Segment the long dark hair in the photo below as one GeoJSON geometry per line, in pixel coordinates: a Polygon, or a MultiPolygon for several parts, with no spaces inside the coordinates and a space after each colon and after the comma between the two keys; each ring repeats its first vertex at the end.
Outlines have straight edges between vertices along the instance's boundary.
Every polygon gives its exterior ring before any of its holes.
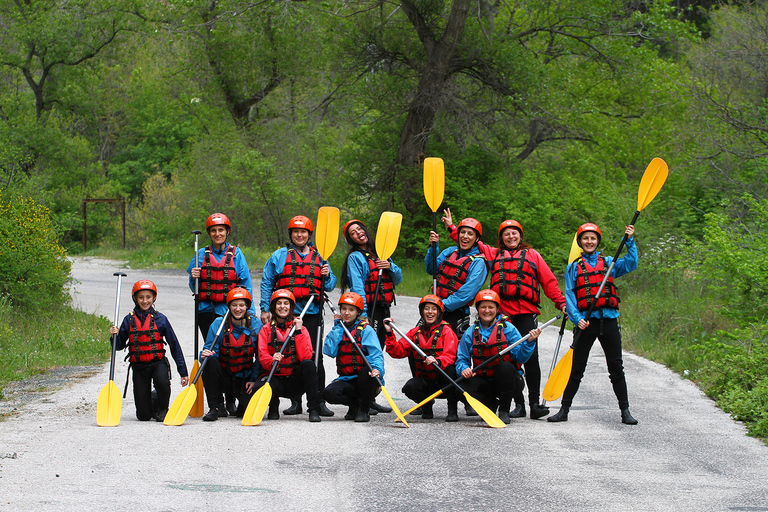
{"type": "Polygon", "coordinates": [[[344,233],[345,238],[350,247],[345,257],[342,268],[340,284],[342,293],[349,288],[349,281],[347,275],[348,263],[349,257],[353,252],[358,251],[365,252],[378,259],[374,242],[367,227],[361,222],[357,221],[351,225],[357,224],[360,225],[366,235],[366,244],[362,246],[353,243],[348,235],[348,229],[344,233]]]}
{"type": "MultiPolygon", "coordinates": [[[[278,297],[270,303],[269,311],[272,315],[272,319],[278,324],[278,316],[276,313],[276,301],[281,297],[278,297]]],[[[289,300],[291,303],[291,307],[289,313],[284,320],[286,326],[287,325],[293,322],[295,316],[294,313],[295,304],[294,304],[289,300]]]]}

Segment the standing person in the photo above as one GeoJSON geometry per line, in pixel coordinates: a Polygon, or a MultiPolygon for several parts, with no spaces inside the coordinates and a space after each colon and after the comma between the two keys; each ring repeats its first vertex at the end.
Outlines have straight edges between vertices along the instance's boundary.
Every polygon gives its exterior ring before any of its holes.
{"type": "Polygon", "coordinates": [[[257,335],[262,326],[258,318],[253,318],[249,313],[252,307],[252,299],[250,293],[244,288],[237,287],[229,291],[226,298],[229,314],[220,336],[216,336],[219,327],[225,320],[221,317],[216,318],[208,331],[208,336],[200,355],[200,361],[208,357],[212,358],[205,366],[203,373],[203,383],[209,407],[209,411],[202,417],[203,421],[215,421],[220,417],[226,417],[231,414],[237,417],[242,417],[253,393],[258,375],[257,354],[257,335]],[[238,405],[234,412],[229,413],[222,400],[222,392],[230,394],[238,400],[238,405]]]}
{"type": "MultiPolygon", "coordinates": [[[[486,263],[481,254],[478,245],[482,232],[482,227],[480,222],[473,218],[465,218],[458,225],[458,245],[444,250],[437,257],[437,287],[436,294],[442,299],[446,311],[444,318],[452,327],[457,336],[462,336],[470,324],[470,308],[476,295],[482,287],[487,275],[486,263]]],[[[434,270],[433,261],[433,245],[429,246],[425,260],[427,274],[433,274],[434,270]]],[[[435,250],[439,251],[439,235],[431,230],[429,240],[430,244],[435,243],[435,250]]]]}
{"type": "Polygon", "coordinates": [[[323,348],[325,355],[335,358],[339,377],[325,388],[323,396],[328,403],[345,405],[349,407],[344,419],[359,422],[370,422],[370,406],[380,389],[376,377],[384,378],[384,358],[378,338],[366,317],[362,317],[364,306],[363,298],[359,294],[352,292],[345,292],[339,300],[340,314],[335,316],[334,326],[326,337],[323,348]],[[365,354],[373,370],[369,372],[364,360],[346,334],[340,322],[343,322],[365,354]]]}
{"type": "Polygon", "coordinates": [[[115,350],[122,350],[128,346],[129,372],[133,368],[133,389],[137,420],[147,421],[153,418],[160,422],[164,421],[168,409],[171,391],[171,370],[169,362],[165,355],[165,342],[169,346],[181,379],[181,387],[187,386],[189,378],[182,350],[174,331],[166,316],[157,311],[153,307],[157,297],[157,288],[152,281],[143,279],[136,282],[132,289],[132,298],[135,305],[134,310],[124,318],[119,329],[115,326],[110,327],[110,336],[117,334],[115,350]],[[156,391],[157,399],[153,398],[153,386],[156,391]]]}
{"type": "MultiPolygon", "coordinates": [[[[258,337],[259,360],[263,370],[269,372],[276,361],[278,364],[271,383],[273,390],[267,418],[273,420],[279,419],[279,398],[298,396],[306,392],[310,422],[320,422],[320,398],[317,383],[317,371],[312,358],[313,350],[309,334],[300,317],[294,315],[296,300],[292,292],[286,289],[278,289],[271,296],[269,311],[271,320],[260,329],[258,337]],[[282,354],[280,350],[293,326],[297,327],[282,354]]],[[[266,382],[267,375],[263,375],[260,385],[266,382]]]]}
{"type": "MultiPolygon", "coordinates": [[[[361,221],[354,219],[346,223],[343,230],[345,238],[350,247],[342,269],[341,284],[342,293],[348,289],[363,298],[363,310],[377,335],[380,344],[380,348],[384,348],[386,333],[383,324],[383,319],[390,317],[390,306],[394,303],[395,297],[394,289],[402,280],[402,271],[391,259],[383,260],[379,259],[376,250],[374,241],[371,237],[367,228],[361,221]],[[382,274],[381,287],[376,295],[376,289],[379,273],[382,274]],[[373,308],[374,294],[377,298],[374,317],[369,316],[373,308]]],[[[391,408],[372,401],[370,414],[376,414],[382,412],[386,413],[391,412],[391,408]]]]}
{"type": "Polygon", "coordinates": [[[617,260],[590,317],[585,316],[613,259],[609,256],[603,257],[597,249],[601,240],[601,233],[597,224],[585,223],[577,230],[577,242],[582,251],[582,256],[568,265],[565,274],[565,294],[568,316],[582,333],[573,349],[573,360],[571,374],[564,392],[560,410],[546,420],[553,422],[567,421],[569,410],[584,373],[591,348],[595,339],[599,340],[604,352],[612,386],[618,401],[622,423],[633,425],[639,423],[630,415],[627,386],[623,366],[621,334],[618,322],[620,301],[613,279],[634,271],[638,266],[638,255],[634,237],[634,225],[625,228],[627,253],[626,257],[617,260]]]}
{"type": "MultiPolygon", "coordinates": [[[[314,228],[310,219],[304,216],[295,216],[289,221],[288,230],[290,241],[286,246],[275,251],[265,264],[260,287],[261,294],[260,307],[262,324],[267,325],[270,321],[271,299],[273,292],[279,289],[288,289],[295,298],[295,308],[294,313],[297,317],[303,309],[310,295],[317,296],[303,318],[303,325],[310,335],[312,351],[318,348],[318,332],[322,319],[323,291],[332,291],[336,284],[336,277],[333,273],[329,264],[323,261],[314,245],[310,241],[314,228]],[[324,284],[320,290],[324,277],[324,284]]],[[[325,370],[323,365],[322,350],[317,351],[317,380],[318,390],[321,394],[325,386],[325,370]]],[[[300,394],[296,397],[291,397],[291,406],[282,413],[288,415],[302,413],[300,394]]],[[[334,416],[333,412],[321,400],[319,410],[320,416],[334,416]]]]}
{"type": "MultiPolygon", "coordinates": [[[[208,337],[210,327],[215,318],[223,316],[227,310],[226,299],[227,293],[236,287],[242,287],[252,294],[252,283],[249,269],[243,253],[239,248],[228,243],[227,239],[231,231],[231,224],[227,216],[221,213],[213,213],[206,219],[206,229],[211,240],[210,246],[199,249],[197,257],[200,267],[195,267],[195,258],[193,257],[187,269],[189,276],[189,287],[194,292],[196,279],[200,277],[198,319],[198,324],[203,338],[208,337]]],[[[226,397],[226,406],[230,414],[235,414],[236,408],[232,395],[226,397]]],[[[252,305],[249,312],[251,317],[255,316],[255,311],[252,305]]]]}
{"type": "MultiPolygon", "coordinates": [[[[385,323],[387,331],[386,350],[394,358],[414,358],[415,376],[407,381],[402,390],[407,397],[418,403],[450,383],[433,365],[440,366],[454,381],[456,377],[455,364],[458,340],[451,326],[443,319],[444,307],[442,300],[434,294],[428,294],[421,299],[419,306],[421,325],[415,327],[406,333],[407,337],[419,346],[428,357],[424,358],[404,339],[396,339],[391,327],[385,323]]],[[[451,387],[443,396],[448,400],[446,422],[458,421],[457,407],[458,397],[455,388],[451,387]]],[[[422,406],[422,418],[433,419],[433,400],[422,406]]]]}
{"type": "Polygon", "coordinates": [[[501,301],[497,293],[488,289],[479,292],[475,298],[475,304],[478,314],[478,319],[465,333],[460,342],[457,352],[456,372],[466,379],[465,391],[485,404],[490,410],[495,410],[498,404],[498,417],[505,423],[510,424],[510,408],[513,397],[518,389],[522,389],[523,381],[519,368],[529,358],[535,347],[535,340],[542,331],[537,328],[530,331],[531,338],[511,350],[505,355],[476,372],[472,369],[500,352],[522,337],[517,328],[500,311],[501,301]]]}

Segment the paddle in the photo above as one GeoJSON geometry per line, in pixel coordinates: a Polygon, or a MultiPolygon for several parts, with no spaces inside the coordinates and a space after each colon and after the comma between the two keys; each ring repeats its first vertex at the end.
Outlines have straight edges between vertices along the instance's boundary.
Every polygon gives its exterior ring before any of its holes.
{"type": "MultiPolygon", "coordinates": [[[[199,348],[199,320],[198,316],[199,312],[199,277],[195,279],[194,306],[194,352],[195,357],[192,369],[190,375],[190,380],[195,381],[196,374],[201,370],[197,356],[199,348]]],[[[196,380],[196,388],[197,398],[189,414],[191,416],[195,418],[200,417],[204,414],[204,395],[203,378],[196,380]]],[[[191,232],[195,235],[194,260],[194,268],[199,267],[199,237],[201,231],[195,230],[191,232]]]]}
{"type": "MultiPolygon", "coordinates": [[[[634,225],[640,213],[656,196],[665,182],[668,175],[668,166],[661,158],[654,158],[648,166],[641,180],[638,192],[637,209],[629,225],[634,225]]],[[[573,350],[582,332],[577,326],[571,347],[551,373],[542,393],[542,398],[547,401],[555,400],[562,395],[567,385],[571,372],[573,360],[573,350]]],[[[605,285],[628,238],[625,232],[614,258],[608,268],[595,296],[586,313],[585,319],[589,319],[604,289],[605,285]]]]}
{"type": "MultiPolygon", "coordinates": [[[[433,213],[433,231],[437,231],[437,212],[443,200],[445,183],[444,163],[441,158],[431,157],[425,159],[424,163],[423,180],[424,195],[427,203],[433,213]]],[[[433,294],[437,294],[437,262],[436,243],[432,241],[433,267],[433,294]]]]}
{"type": "MultiPolygon", "coordinates": [[[[272,389],[269,383],[280,361],[274,361],[270,372],[263,386],[259,388],[250,400],[243,416],[242,423],[243,426],[251,426],[258,425],[262,420],[269,404],[272,398],[272,389]]],[[[282,355],[296,330],[296,323],[291,328],[279,352],[282,355]]],[[[315,295],[310,295],[299,317],[301,320],[315,299],[315,295]]]]}
{"type": "MultiPolygon", "coordinates": [[[[397,416],[398,420],[402,421],[405,426],[410,427],[397,406],[386,389],[380,377],[376,376],[375,378],[390,406],[397,416]]],[[[365,362],[370,372],[374,371],[368,360],[365,354],[343,322],[339,322],[348,338],[352,343],[365,362]]],[[[324,295],[325,300],[328,304],[331,310],[334,315],[339,314],[328,297],[324,295]]]]}
{"type": "MultiPolygon", "coordinates": [[[[339,209],[335,207],[322,207],[318,209],[317,226],[315,237],[315,246],[322,260],[322,264],[325,265],[335,249],[338,241],[339,227],[339,209]]],[[[318,366],[324,327],[323,312],[324,305],[321,300],[320,307],[320,320],[318,327],[314,356],[315,367],[318,366]]],[[[325,280],[325,276],[321,274],[321,287],[318,293],[324,293],[325,280]]]]}
{"type": "MultiPolygon", "coordinates": [[[[385,211],[381,215],[377,229],[375,244],[377,254],[380,260],[387,260],[394,252],[397,246],[402,222],[402,214],[394,212],[385,211]]],[[[375,324],[374,314],[378,298],[382,277],[384,270],[380,269],[378,273],[378,277],[373,298],[373,303],[370,308],[370,313],[369,317],[375,324]]],[[[375,331],[377,326],[374,324],[375,331]]]]}
{"type": "MultiPolygon", "coordinates": [[[[198,395],[198,391],[196,385],[202,374],[205,366],[212,357],[206,357],[200,367],[192,382],[178,395],[171,405],[165,417],[164,422],[165,425],[177,426],[181,425],[189,414],[194,405],[198,395]]],[[[211,347],[215,345],[216,341],[220,334],[229,314],[229,310],[227,310],[216,332],[212,342],[211,347]]],[[[195,356],[197,360],[197,352],[195,356]]]]}
{"type": "MultiPolygon", "coordinates": [[[[436,369],[461,392],[469,404],[490,427],[495,428],[505,428],[506,424],[498,418],[499,417],[481,402],[473,397],[468,393],[439,366],[440,365],[431,365],[436,369]]],[[[417,351],[422,358],[426,359],[426,355],[421,348],[396,326],[390,321],[384,321],[388,323],[394,331],[409,343],[413,349],[417,351]]]]}
{"type": "MultiPolygon", "coordinates": [[[[493,356],[489,358],[472,370],[475,372],[484,367],[504,355],[523,342],[530,338],[530,332],[524,336],[493,356]]],[[[449,389],[452,384],[449,384],[426,398],[402,414],[405,416],[432,400],[436,398],[449,389]]],[[[561,315],[557,315],[545,323],[539,328],[542,330],[549,326],[562,316],[561,315]]],[[[465,380],[463,376],[459,376],[455,382],[457,383],[465,380]]],[[[398,417],[395,421],[399,421],[398,417]]]]}
{"type": "MultiPolygon", "coordinates": [[[[117,334],[112,335],[112,344],[110,370],[109,381],[101,390],[98,396],[97,405],[97,426],[118,426],[121,418],[122,402],[122,397],[120,392],[114,381],[117,334]]],[[[118,277],[114,321],[113,325],[117,326],[119,318],[119,309],[121,286],[122,278],[127,276],[121,272],[117,272],[112,275],[118,277]]]]}

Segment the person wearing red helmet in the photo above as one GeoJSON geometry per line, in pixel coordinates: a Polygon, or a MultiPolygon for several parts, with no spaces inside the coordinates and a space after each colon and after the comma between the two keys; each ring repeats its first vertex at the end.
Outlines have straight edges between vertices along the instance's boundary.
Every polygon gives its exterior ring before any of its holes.
{"type": "Polygon", "coordinates": [[[132,298],[136,307],[123,320],[119,329],[115,326],[110,327],[110,335],[117,334],[116,350],[121,350],[128,346],[129,372],[133,369],[133,389],[137,420],[147,421],[153,418],[157,421],[163,422],[168,409],[171,391],[171,370],[169,362],[165,355],[165,342],[169,347],[181,380],[182,388],[188,384],[188,374],[182,350],[174,331],[166,316],[154,309],[157,293],[156,285],[150,280],[142,279],[135,283],[132,290],[132,298]],[[153,385],[156,393],[152,391],[153,385]]]}
{"type": "Polygon", "coordinates": [[[324,389],[323,396],[328,403],[345,405],[349,408],[344,419],[359,422],[370,422],[370,405],[380,390],[376,377],[384,378],[384,362],[383,353],[376,333],[371,326],[367,318],[362,315],[365,304],[361,295],[353,292],[342,293],[339,303],[339,314],[335,315],[334,326],[325,338],[323,349],[325,355],[336,359],[338,377],[324,389]],[[373,370],[369,372],[367,365],[345,333],[342,322],[352,335],[365,354],[373,370]]]}
{"type": "Polygon", "coordinates": [[[569,411],[585,370],[590,351],[595,340],[599,340],[604,353],[610,378],[618,403],[623,423],[633,425],[638,423],[630,413],[626,380],[623,368],[621,333],[618,322],[620,301],[613,280],[638,268],[638,253],[634,238],[635,231],[632,225],[625,227],[627,255],[616,261],[603,291],[589,319],[585,316],[613,259],[610,255],[603,257],[597,249],[601,240],[601,232],[598,226],[592,223],[586,223],[579,227],[577,234],[577,242],[582,251],[581,256],[567,266],[565,274],[565,293],[568,317],[582,332],[573,350],[573,361],[570,377],[564,391],[560,411],[547,419],[551,422],[567,421],[569,411]]]}
{"type": "Polygon", "coordinates": [[[227,293],[226,301],[229,314],[226,318],[220,317],[216,318],[208,332],[208,336],[199,356],[201,363],[204,358],[211,358],[203,371],[203,383],[209,410],[203,417],[203,421],[215,421],[220,417],[226,417],[231,414],[237,417],[242,417],[254,391],[259,373],[259,366],[257,362],[257,335],[262,326],[259,319],[248,314],[253,304],[250,292],[244,288],[236,287],[227,293]],[[222,393],[231,394],[239,403],[233,412],[229,412],[222,398],[222,393]],[[219,336],[215,336],[222,322],[226,322],[219,336]]]}
{"type": "MultiPolygon", "coordinates": [[[[556,278],[540,254],[524,241],[524,233],[522,225],[514,219],[507,219],[499,225],[497,246],[493,247],[480,242],[478,247],[488,263],[491,276],[490,288],[498,293],[501,299],[501,312],[506,315],[520,332],[527,332],[538,326],[537,317],[540,312],[541,290],[554,303],[556,308],[565,312],[567,303],[561,292],[556,278]]],[[[539,405],[541,381],[541,374],[538,351],[538,344],[533,353],[524,366],[525,383],[527,384],[531,419],[541,418],[549,414],[549,408],[539,405]]],[[[526,413],[523,392],[521,388],[515,398],[515,408],[510,413],[510,417],[524,417],[526,413]]],[[[450,209],[446,209],[443,220],[453,239],[457,232],[452,226],[450,209]]]]}
{"type": "MultiPolygon", "coordinates": [[[[276,361],[278,365],[271,381],[272,393],[267,419],[279,420],[279,398],[300,396],[304,392],[307,396],[310,422],[320,422],[320,399],[317,384],[317,373],[313,358],[313,349],[310,336],[299,315],[294,315],[296,299],[288,289],[278,289],[271,296],[269,311],[271,320],[261,328],[258,335],[259,359],[263,372],[269,372],[276,361]],[[296,329],[282,354],[280,351],[293,325],[296,329]]],[[[265,373],[256,386],[263,386],[267,378],[265,373]]]]}
{"type": "MultiPolygon", "coordinates": [[[[458,337],[462,336],[470,322],[470,307],[476,294],[482,287],[487,275],[486,263],[481,254],[478,246],[482,233],[482,224],[474,218],[465,218],[460,223],[457,230],[457,235],[458,246],[451,247],[439,253],[436,260],[437,264],[437,287],[436,294],[442,299],[446,310],[444,318],[451,326],[458,337]]],[[[429,239],[430,245],[425,258],[426,273],[433,274],[433,242],[436,251],[439,251],[439,236],[435,231],[431,231],[429,239]]]]}
{"type": "Polygon", "coordinates": [[[542,331],[536,328],[529,331],[531,338],[512,349],[494,363],[489,364],[476,372],[473,369],[500,352],[522,337],[517,328],[510,322],[508,317],[500,313],[501,299],[495,291],[488,289],[479,291],[474,300],[478,315],[476,322],[465,332],[459,343],[457,353],[456,372],[466,379],[464,390],[494,411],[498,404],[498,417],[506,423],[510,423],[510,406],[516,391],[524,385],[520,371],[521,365],[527,361],[535,347],[535,340],[542,331]]]}
{"type": "MultiPolygon", "coordinates": [[[[442,374],[431,366],[436,365],[445,371],[452,379],[456,379],[455,363],[458,340],[450,325],[443,318],[444,307],[441,298],[429,293],[421,299],[419,306],[422,322],[406,333],[407,337],[421,348],[428,357],[424,358],[404,339],[396,339],[391,327],[385,323],[387,331],[386,346],[387,353],[394,358],[414,358],[414,375],[402,388],[403,393],[417,404],[450,383],[442,374]]],[[[451,386],[442,396],[448,400],[446,421],[451,422],[458,421],[457,405],[458,397],[455,388],[451,386]]],[[[422,406],[422,418],[427,419],[433,418],[434,400],[422,406]]]]}
{"type": "MultiPolygon", "coordinates": [[[[295,300],[294,314],[298,315],[303,310],[309,296],[333,290],[336,284],[336,278],[329,263],[323,261],[310,239],[314,230],[311,220],[305,216],[299,215],[291,218],[288,225],[289,243],[272,254],[264,266],[260,287],[261,297],[260,302],[261,320],[264,325],[269,325],[271,296],[276,289],[286,289],[293,293],[295,300]]],[[[303,319],[303,325],[309,333],[313,349],[318,346],[318,329],[322,320],[322,300],[320,296],[311,304],[303,319]]],[[[321,394],[325,386],[325,372],[321,350],[317,355],[318,390],[321,394]]],[[[282,413],[288,415],[302,413],[300,396],[291,398],[291,406],[282,413]]],[[[321,400],[320,405],[320,416],[333,416],[333,412],[321,400]]]]}

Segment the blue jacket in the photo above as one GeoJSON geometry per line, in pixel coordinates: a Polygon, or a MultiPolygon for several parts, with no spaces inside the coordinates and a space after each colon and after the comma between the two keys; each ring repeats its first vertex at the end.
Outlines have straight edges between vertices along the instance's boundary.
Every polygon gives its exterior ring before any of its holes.
{"type": "MultiPolygon", "coordinates": [[[[258,357],[258,334],[262,326],[260,319],[252,315],[251,318],[251,328],[236,325],[232,325],[232,333],[237,339],[242,333],[247,336],[254,348],[254,365],[249,369],[235,373],[236,377],[244,378],[248,381],[256,381],[258,377],[260,369],[260,365],[258,357]]],[[[222,340],[226,334],[224,328],[217,338],[216,333],[224,320],[223,317],[218,317],[213,322],[208,332],[203,348],[198,355],[199,362],[203,361],[202,355],[202,350],[210,350],[215,353],[209,357],[218,358],[219,353],[222,340]]]]}
{"type": "MultiPolygon", "coordinates": [[[[578,310],[576,296],[573,290],[576,284],[576,278],[578,271],[576,260],[568,265],[565,272],[565,295],[567,307],[567,313],[569,318],[574,324],[578,324],[580,320],[585,318],[585,312],[578,310]]],[[[617,260],[612,272],[612,276],[614,279],[634,271],[638,266],[638,255],[636,245],[633,237],[628,239],[626,243],[627,251],[626,256],[617,260]]],[[[619,318],[619,310],[610,308],[594,309],[591,316],[593,318],[619,318]]],[[[597,251],[589,255],[581,253],[586,262],[593,266],[597,264],[599,252],[597,251]]],[[[604,256],[606,266],[610,266],[614,258],[610,256],[604,256]]]]}
{"type": "MultiPolygon", "coordinates": [[[[264,267],[260,288],[260,308],[262,312],[269,311],[270,301],[271,294],[275,291],[275,285],[277,278],[282,272],[285,266],[288,254],[288,248],[284,247],[275,251],[267,261],[264,267]]],[[[331,268],[329,275],[325,276],[324,289],[327,293],[331,291],[336,287],[336,277],[331,268]]],[[[306,314],[313,315],[320,313],[323,298],[319,298],[314,300],[306,314]]],[[[297,300],[294,312],[297,316],[300,314],[306,304],[306,299],[297,300]]],[[[309,247],[314,247],[311,243],[309,247]]]]}
{"type": "MultiPolygon", "coordinates": [[[[495,329],[502,316],[500,313],[494,320],[489,328],[485,329],[479,322],[479,320],[469,327],[460,340],[457,352],[456,371],[459,375],[467,368],[472,368],[472,363],[473,334],[476,324],[480,327],[479,331],[481,338],[483,344],[487,343],[489,337],[495,329]]],[[[525,363],[530,357],[535,347],[536,341],[528,341],[524,342],[518,345],[509,352],[511,359],[518,363],[525,363]]],[[[510,322],[506,322],[503,328],[504,338],[506,342],[505,346],[499,348],[502,350],[523,337],[515,326],[510,322]]]]}
{"type": "MultiPolygon", "coordinates": [[[[371,272],[368,261],[364,253],[360,251],[354,251],[348,255],[347,266],[347,280],[349,284],[350,291],[356,293],[362,297],[365,305],[364,311],[367,311],[366,296],[364,286],[366,280],[371,272]]],[[[401,283],[403,278],[401,269],[389,258],[390,269],[386,270],[390,275],[395,286],[401,283]]]]}
{"type": "MultiPolygon", "coordinates": [[[[381,381],[384,382],[384,358],[380,343],[377,334],[369,324],[363,329],[361,338],[362,340],[361,348],[366,355],[371,367],[378,370],[381,381]]],[[[323,353],[330,357],[337,358],[340,343],[346,335],[342,325],[341,320],[335,320],[333,327],[326,337],[323,346],[323,353]]],[[[350,380],[358,377],[355,375],[349,376],[339,376],[336,380],[350,380]]],[[[349,330],[352,334],[360,321],[359,316],[349,330]]]]}
{"type": "MultiPolygon", "coordinates": [[[[455,252],[459,251],[458,257],[462,257],[466,255],[474,255],[478,256],[470,265],[466,282],[455,292],[448,297],[442,300],[447,311],[454,311],[461,308],[466,314],[469,310],[469,303],[474,299],[476,295],[482,288],[487,276],[486,260],[482,257],[478,247],[475,245],[468,251],[463,251],[457,246],[449,248],[441,252],[437,257],[437,265],[439,270],[440,265],[455,252]]],[[[425,260],[426,272],[431,275],[433,274],[432,257],[432,245],[430,244],[425,260]]],[[[439,250],[439,244],[436,244],[437,250],[439,250]]]]}
{"type": "MultiPolygon", "coordinates": [[[[134,313],[142,323],[146,318],[147,314],[154,313],[157,329],[168,345],[172,356],[176,364],[177,370],[181,377],[187,377],[188,373],[184,359],[183,353],[179,343],[177,337],[166,316],[151,307],[149,311],[143,312],[137,305],[134,309],[134,313]]],[[[117,339],[116,350],[123,350],[128,345],[128,338],[131,327],[131,315],[129,314],[123,319],[117,335],[117,339]]]]}
{"type": "MultiPolygon", "coordinates": [[[[246,289],[253,298],[252,282],[250,272],[247,263],[243,254],[238,246],[234,252],[233,264],[239,281],[238,286],[246,289]]],[[[218,316],[223,316],[227,310],[227,306],[225,302],[218,303],[214,303],[210,301],[200,301],[199,308],[199,312],[213,312],[218,316]]],[[[191,272],[195,262],[193,257],[187,269],[187,273],[190,274],[189,281],[190,290],[194,293],[195,289],[195,281],[191,276],[191,272]]],[[[230,244],[226,242],[222,251],[215,250],[211,245],[212,254],[218,261],[223,257],[230,244]]],[[[206,247],[198,249],[198,266],[202,265],[206,247]]],[[[255,316],[255,300],[254,300],[249,311],[252,317],[255,316]]]]}

